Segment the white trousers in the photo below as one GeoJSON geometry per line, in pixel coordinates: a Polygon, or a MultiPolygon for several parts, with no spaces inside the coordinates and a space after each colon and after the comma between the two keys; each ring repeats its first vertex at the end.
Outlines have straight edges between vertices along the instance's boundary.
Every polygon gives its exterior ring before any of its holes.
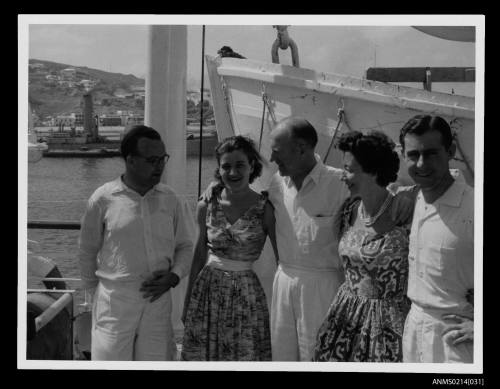
{"type": "Polygon", "coordinates": [[[171,320],[172,304],[170,290],[152,303],[142,297],[143,292],[139,292],[140,283],[125,283],[101,281],[97,287],[93,301],[92,318],[91,360],[138,361],[157,361],[174,360],[176,353],[176,348],[171,320]]]}
{"type": "Polygon", "coordinates": [[[311,361],[316,341],[316,335],[325,318],[331,303],[343,279],[342,273],[337,271],[328,271],[320,272],[294,268],[281,264],[278,268],[274,277],[271,316],[271,329],[272,357],[274,361],[311,361]]]}
{"type": "Polygon", "coordinates": [[[449,341],[449,336],[442,337],[442,331],[447,323],[440,318],[444,312],[440,311],[431,311],[423,309],[413,304],[406,319],[403,337],[403,362],[408,363],[416,362],[431,363],[473,363],[473,342],[463,342],[456,346],[452,345],[449,341]]]}

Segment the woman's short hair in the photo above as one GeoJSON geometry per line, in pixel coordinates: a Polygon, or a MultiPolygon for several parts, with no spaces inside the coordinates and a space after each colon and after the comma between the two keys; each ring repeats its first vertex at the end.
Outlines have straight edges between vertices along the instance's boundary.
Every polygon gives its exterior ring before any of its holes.
{"type": "Polygon", "coordinates": [[[403,152],[405,148],[404,138],[408,134],[422,135],[426,132],[434,130],[440,132],[442,143],[446,150],[449,150],[453,140],[452,132],[450,126],[445,119],[439,116],[431,115],[416,115],[406,122],[400,132],[400,142],[403,152]]]}
{"type": "Polygon", "coordinates": [[[215,153],[218,165],[215,171],[215,178],[222,184],[222,179],[219,170],[221,156],[226,153],[229,153],[238,150],[243,152],[247,157],[250,164],[253,165],[253,170],[250,175],[249,179],[249,183],[252,183],[255,179],[261,175],[263,166],[262,162],[262,158],[255,146],[253,140],[247,137],[238,135],[229,137],[220,142],[216,148],[215,153]]]}
{"type": "Polygon", "coordinates": [[[395,149],[395,144],[385,133],[378,131],[371,131],[366,134],[356,131],[351,131],[342,135],[339,140],[337,146],[341,151],[350,152],[359,164],[364,172],[376,176],[376,181],[378,185],[385,187],[390,183],[396,181],[400,163],[399,157],[395,149]]]}
{"type": "Polygon", "coordinates": [[[142,125],[134,125],[127,131],[122,139],[120,147],[120,151],[123,158],[126,159],[128,155],[137,155],[137,145],[140,138],[148,138],[154,140],[162,140],[160,134],[156,130],[151,127],[146,126],[142,125]]]}

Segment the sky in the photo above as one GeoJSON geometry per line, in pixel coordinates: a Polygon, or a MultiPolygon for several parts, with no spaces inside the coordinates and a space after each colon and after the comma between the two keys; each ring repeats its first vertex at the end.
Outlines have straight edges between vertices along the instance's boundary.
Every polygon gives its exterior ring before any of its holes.
{"type": "MultiPolygon", "coordinates": [[[[433,37],[406,25],[375,25],[382,22],[387,24],[386,20],[374,16],[366,20],[366,25],[328,25],[315,23],[313,18],[295,18],[289,22],[288,33],[297,45],[301,67],[332,73],[362,77],[368,67],[409,67],[442,66],[471,67],[475,65],[476,43],[450,41],[433,37]]],[[[112,72],[131,74],[141,78],[146,76],[148,25],[141,23],[142,17],[133,18],[133,24],[128,24],[130,19],[117,17],[107,24],[106,18],[100,19],[100,24],[90,24],[95,18],[78,19],[78,23],[64,24],[64,19],[40,17],[35,23],[30,23],[28,27],[29,58],[53,61],[75,66],[84,66],[112,72]]],[[[221,19],[205,17],[201,23],[206,23],[205,38],[205,54],[216,55],[218,49],[226,45],[250,59],[271,62],[271,48],[277,34],[272,22],[262,25],[262,18],[248,17],[232,18],[235,25],[215,24],[221,19]]],[[[188,89],[199,89],[201,76],[202,30],[199,19],[193,19],[193,24],[187,17],[188,33],[188,89]]],[[[433,84],[433,90],[451,91],[452,86],[457,94],[474,95],[474,85],[433,84]]],[[[280,63],[291,65],[291,50],[279,50],[280,63]]],[[[331,19],[336,23],[346,23],[349,19],[339,17],[331,19]]],[[[400,20],[391,18],[392,24],[401,24],[400,20]]],[[[285,24],[286,18],[275,24],[285,24]]],[[[421,20],[408,20],[423,24],[421,20]]]]}

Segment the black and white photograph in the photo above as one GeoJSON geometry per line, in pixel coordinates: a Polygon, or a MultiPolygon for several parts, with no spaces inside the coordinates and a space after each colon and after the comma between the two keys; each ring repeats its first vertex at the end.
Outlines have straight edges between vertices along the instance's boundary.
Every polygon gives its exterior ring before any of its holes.
{"type": "Polygon", "coordinates": [[[483,374],[483,232],[485,15],[25,15],[18,15],[18,306],[17,369],[52,369],[442,373],[454,376],[483,374]]]}

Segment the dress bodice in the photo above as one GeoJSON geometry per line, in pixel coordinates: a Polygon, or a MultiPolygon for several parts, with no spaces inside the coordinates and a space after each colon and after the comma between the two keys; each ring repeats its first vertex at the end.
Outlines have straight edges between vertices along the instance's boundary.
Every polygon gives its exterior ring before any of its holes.
{"type": "MultiPolygon", "coordinates": [[[[339,245],[339,251],[346,278],[345,284],[352,292],[361,297],[381,299],[399,298],[406,295],[408,275],[408,262],[409,232],[407,226],[397,226],[385,233],[379,234],[354,227],[344,223],[343,233],[339,245]]],[[[352,211],[360,202],[356,201],[350,207],[350,212],[345,213],[350,215],[352,211]]]]}
{"type": "Polygon", "coordinates": [[[219,257],[233,260],[244,261],[254,261],[258,259],[265,243],[267,234],[264,229],[263,219],[265,206],[267,199],[267,194],[262,194],[258,202],[248,209],[232,224],[228,220],[216,195],[208,205],[206,218],[208,246],[209,252],[219,257]]]}

